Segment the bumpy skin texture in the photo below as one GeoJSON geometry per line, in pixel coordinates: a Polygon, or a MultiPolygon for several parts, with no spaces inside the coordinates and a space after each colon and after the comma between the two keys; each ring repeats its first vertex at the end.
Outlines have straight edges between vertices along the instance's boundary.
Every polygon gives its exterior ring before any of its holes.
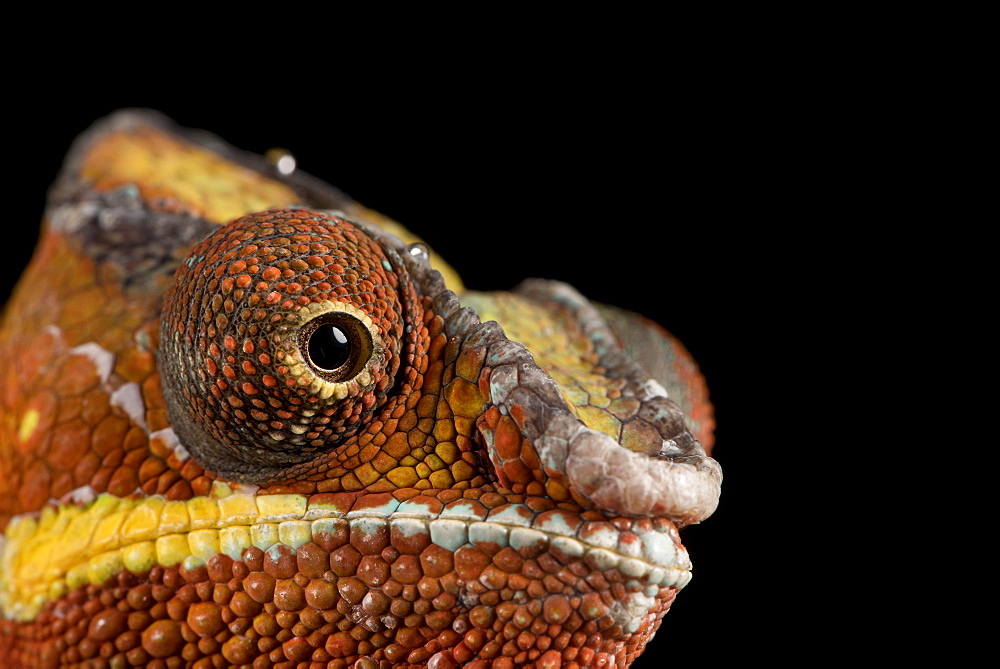
{"type": "Polygon", "coordinates": [[[185,133],[157,115],[126,113],[104,122],[77,143],[52,194],[39,249],[3,315],[0,348],[19,364],[0,366],[0,666],[301,667],[626,667],[642,652],[691,570],[677,529],[714,511],[721,474],[710,457],[712,414],[702,379],[682,346],[653,324],[611,307],[595,308],[566,285],[535,281],[506,294],[463,293],[459,279],[406,230],[304,175],[281,176],[257,158],[239,153],[209,136],[185,133]],[[309,343],[329,324],[346,333],[346,352],[332,362],[309,343]]]}

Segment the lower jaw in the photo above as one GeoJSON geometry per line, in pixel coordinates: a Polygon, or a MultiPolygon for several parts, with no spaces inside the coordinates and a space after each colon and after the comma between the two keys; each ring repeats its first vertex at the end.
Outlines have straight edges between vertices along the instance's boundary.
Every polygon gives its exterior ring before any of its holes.
{"type": "Polygon", "coordinates": [[[554,661],[625,666],[642,651],[680,588],[640,582],[616,569],[597,569],[586,556],[576,557],[551,547],[526,558],[523,549],[466,545],[453,553],[429,543],[419,554],[402,553],[390,544],[364,555],[349,539],[341,544],[335,535],[319,533],[296,550],[278,543],[265,550],[251,545],[237,560],[220,553],[202,563],[153,568],[140,574],[124,569],[102,583],[79,586],[46,603],[31,622],[0,622],[0,666],[53,666],[103,658],[110,665],[172,666],[165,658],[179,658],[198,667],[197,662],[244,664],[265,656],[273,663],[288,660],[338,663],[332,666],[378,666],[382,664],[443,667],[482,661],[485,668],[554,661]]]}

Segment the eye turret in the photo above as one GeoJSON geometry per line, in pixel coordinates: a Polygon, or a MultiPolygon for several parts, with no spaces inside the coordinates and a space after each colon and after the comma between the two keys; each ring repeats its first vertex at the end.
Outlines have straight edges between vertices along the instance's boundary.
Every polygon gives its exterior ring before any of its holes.
{"type": "Polygon", "coordinates": [[[358,432],[374,412],[386,403],[400,366],[405,314],[399,287],[401,266],[378,242],[347,220],[307,210],[276,210],[246,216],[221,227],[196,246],[178,270],[164,302],[159,359],[163,389],[172,426],[186,449],[207,469],[231,479],[259,483],[279,479],[288,468],[308,461],[358,432]]]}

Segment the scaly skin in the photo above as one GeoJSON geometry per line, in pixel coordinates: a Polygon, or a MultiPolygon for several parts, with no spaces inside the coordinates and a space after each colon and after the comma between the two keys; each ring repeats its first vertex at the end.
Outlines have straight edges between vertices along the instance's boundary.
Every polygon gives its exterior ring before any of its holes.
{"type": "Polygon", "coordinates": [[[712,413],[698,369],[677,341],[637,315],[590,304],[568,286],[534,280],[507,294],[465,292],[457,276],[402,227],[304,175],[285,176],[207,136],[188,134],[156,115],[125,113],[102,123],[77,143],[52,194],[39,247],[0,322],[0,348],[11,363],[0,367],[0,666],[299,667],[626,667],[641,653],[691,571],[677,529],[712,514],[722,473],[710,457],[712,413]],[[307,352],[312,333],[329,321],[349,334],[351,345],[343,369],[327,371],[307,352]]]}

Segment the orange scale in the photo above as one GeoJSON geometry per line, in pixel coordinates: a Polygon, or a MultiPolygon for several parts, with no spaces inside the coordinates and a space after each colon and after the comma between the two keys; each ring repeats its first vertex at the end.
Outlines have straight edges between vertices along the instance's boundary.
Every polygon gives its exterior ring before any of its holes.
{"type": "Polygon", "coordinates": [[[416,555],[401,555],[394,561],[391,567],[391,575],[394,580],[405,585],[414,585],[420,582],[423,575],[420,558],[416,555]]]}
{"type": "Polygon", "coordinates": [[[389,544],[389,535],[387,526],[384,523],[373,527],[369,526],[351,525],[350,538],[351,545],[363,554],[372,556],[379,555],[389,544]]]}
{"type": "Polygon", "coordinates": [[[502,461],[514,460],[520,457],[522,450],[522,435],[512,419],[506,416],[500,418],[494,434],[494,446],[498,455],[502,461]]]}
{"type": "Polygon", "coordinates": [[[471,382],[476,382],[483,367],[485,361],[486,351],[485,347],[480,346],[463,350],[456,361],[455,372],[457,375],[471,382]]]}
{"type": "Polygon", "coordinates": [[[536,635],[529,631],[523,631],[516,637],[515,642],[518,648],[524,651],[528,651],[536,646],[536,635]]]}
{"type": "Polygon", "coordinates": [[[123,497],[135,491],[139,486],[139,481],[138,472],[134,467],[128,466],[120,466],[115,469],[110,478],[107,485],[107,492],[120,497],[123,497]]]}
{"type": "MultiPolygon", "coordinates": [[[[426,625],[432,630],[436,632],[444,629],[450,626],[454,619],[454,614],[450,611],[436,611],[428,614],[425,618],[426,625]]],[[[423,655],[428,656],[433,652],[429,648],[423,649],[423,655]]],[[[411,652],[410,658],[415,657],[411,652]]]]}
{"type": "Polygon", "coordinates": [[[508,498],[503,495],[493,492],[487,492],[477,491],[476,499],[485,507],[488,509],[495,509],[508,503],[508,498]]]}
{"type": "MultiPolygon", "coordinates": [[[[136,346],[130,346],[116,356],[115,367],[115,372],[127,381],[141,382],[155,372],[155,356],[152,349],[141,349],[136,346]]],[[[154,348],[158,342],[158,334],[150,337],[150,343],[154,348]]],[[[139,339],[147,334],[145,330],[140,330],[139,339]]]]}
{"type": "Polygon", "coordinates": [[[52,472],[44,462],[36,460],[24,470],[21,479],[19,502],[21,509],[37,509],[42,507],[51,495],[52,472]]]}
{"type": "MultiPolygon", "coordinates": [[[[519,460],[510,460],[503,463],[502,467],[503,471],[509,480],[516,486],[526,486],[534,481],[534,472],[519,460]]],[[[515,487],[513,492],[517,493],[528,492],[527,489],[523,490],[519,487],[515,487]]]]}
{"type": "Polygon", "coordinates": [[[109,480],[114,471],[114,467],[101,466],[95,474],[91,478],[89,484],[95,491],[106,491],[109,480]]]}
{"type": "MultiPolygon", "coordinates": [[[[527,485],[524,490],[525,494],[536,498],[545,494],[545,486],[537,481],[533,481],[527,485]]],[[[537,471],[535,476],[538,476],[537,471]]]]}
{"type": "MultiPolygon", "coordinates": [[[[39,446],[50,434],[57,417],[62,421],[79,414],[82,409],[82,400],[76,399],[64,398],[60,400],[54,391],[44,388],[38,388],[24,405],[20,415],[25,416],[31,414],[37,416],[38,422],[35,427],[30,433],[22,434],[7,443],[17,443],[19,450],[23,453],[41,452],[39,446]],[[76,409],[67,412],[63,410],[72,401],[76,409]]],[[[13,406],[13,402],[6,406],[13,406]]]]}
{"type": "Polygon", "coordinates": [[[407,648],[412,649],[420,647],[425,643],[425,639],[420,630],[411,628],[402,628],[397,631],[396,638],[397,643],[407,648]]]}
{"type": "Polygon", "coordinates": [[[531,581],[521,573],[510,573],[508,580],[508,587],[515,592],[520,591],[527,591],[530,585],[531,581]]]}
{"type": "Polygon", "coordinates": [[[93,287],[77,293],[64,303],[59,321],[59,327],[69,332],[79,326],[86,328],[89,323],[99,320],[99,314],[103,306],[107,304],[107,297],[99,287],[93,287]]]}
{"type": "Polygon", "coordinates": [[[51,498],[59,499],[73,490],[74,486],[73,475],[71,472],[63,471],[52,472],[50,492],[51,498]]]}
{"type": "Polygon", "coordinates": [[[393,547],[401,553],[406,555],[417,556],[421,555],[423,551],[431,545],[431,538],[429,532],[420,532],[410,535],[406,535],[392,525],[390,535],[390,540],[393,547]]]}
{"type": "Polygon", "coordinates": [[[67,423],[60,424],[52,436],[45,458],[57,468],[71,467],[76,463],[82,460],[90,451],[91,442],[90,438],[91,428],[79,417],[67,423]]]}
{"type": "Polygon", "coordinates": [[[496,566],[509,574],[516,574],[522,570],[524,563],[524,559],[518,554],[516,550],[508,546],[503,548],[494,555],[493,560],[496,566]]]}
{"type": "Polygon", "coordinates": [[[479,582],[492,590],[500,590],[507,586],[508,574],[503,570],[492,564],[488,564],[482,571],[478,578],[479,582]]]}
{"type": "Polygon", "coordinates": [[[445,503],[440,496],[436,497],[424,495],[417,495],[407,501],[407,508],[410,509],[418,505],[425,508],[420,510],[430,516],[435,516],[441,513],[444,508],[445,503]]]}
{"type": "MultiPolygon", "coordinates": [[[[303,259],[303,261],[307,266],[314,267],[322,267],[324,263],[322,258],[316,255],[311,255],[303,259]]],[[[315,250],[317,249],[311,248],[309,250],[315,250]]]]}
{"type": "Polygon", "coordinates": [[[524,440],[519,455],[519,459],[529,468],[536,472],[542,472],[543,468],[536,451],[529,440],[524,440]]]}
{"type": "MultiPolygon", "coordinates": [[[[78,396],[56,398],[51,415],[41,411],[40,427],[32,432],[25,441],[21,441],[20,436],[16,439],[11,439],[12,442],[17,441],[22,452],[33,452],[37,449],[31,445],[39,441],[46,442],[50,437],[49,433],[41,433],[41,424],[45,424],[47,428],[51,428],[52,423],[63,423],[79,417],[83,409],[83,398],[78,396]]],[[[28,407],[37,409],[33,400],[29,400],[28,407]]],[[[52,392],[52,398],[57,397],[52,392]]]]}
{"type": "Polygon", "coordinates": [[[90,484],[100,467],[100,459],[96,454],[88,452],[83,458],[72,467],[72,471],[74,479],[73,487],[76,488],[85,485],[90,484]]]}
{"type": "Polygon", "coordinates": [[[461,578],[467,581],[477,581],[485,568],[491,564],[491,557],[479,549],[468,546],[463,546],[454,553],[454,565],[455,573],[461,578]]]}
{"type": "MultiPolygon", "coordinates": [[[[130,423],[126,418],[112,414],[107,416],[94,427],[90,439],[92,450],[99,455],[104,455],[114,450],[121,450],[126,442],[126,437],[130,432],[130,423]]],[[[134,451],[142,450],[146,445],[146,436],[143,430],[136,428],[142,437],[131,437],[129,447],[134,451]]]]}
{"type": "Polygon", "coordinates": [[[61,395],[79,395],[94,387],[100,382],[93,362],[88,357],[81,355],[72,355],[65,358],[56,388],[61,395]]]}

